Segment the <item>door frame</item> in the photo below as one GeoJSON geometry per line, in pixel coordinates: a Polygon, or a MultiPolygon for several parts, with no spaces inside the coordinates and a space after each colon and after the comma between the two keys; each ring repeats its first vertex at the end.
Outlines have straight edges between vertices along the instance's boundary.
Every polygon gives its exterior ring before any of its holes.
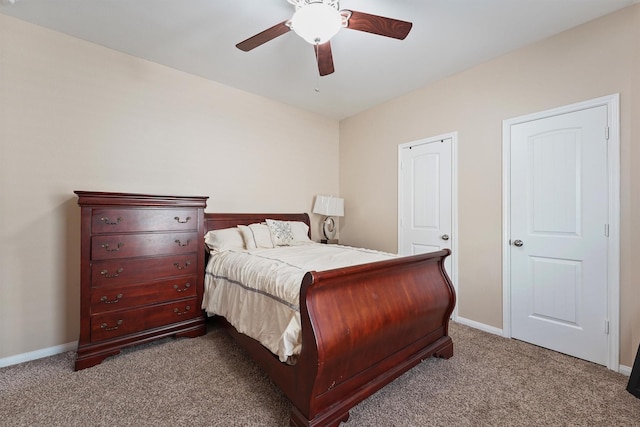
{"type": "MultiPolygon", "coordinates": [[[[458,302],[460,301],[458,293],[458,197],[458,188],[457,181],[458,161],[457,156],[458,134],[456,131],[409,142],[398,145],[398,216],[397,233],[398,239],[397,243],[398,253],[402,247],[402,233],[401,220],[403,216],[403,199],[402,160],[402,150],[409,147],[439,142],[445,139],[451,139],[451,228],[451,232],[452,236],[450,241],[451,247],[451,279],[456,295],[458,302]]],[[[451,318],[457,321],[459,303],[457,303],[454,308],[451,318]]]]}
{"type": "Polygon", "coordinates": [[[503,314],[503,337],[511,338],[511,274],[510,237],[510,197],[511,127],[518,124],[600,106],[607,105],[608,124],[607,165],[608,173],[608,200],[609,236],[607,243],[607,264],[608,276],[607,291],[608,339],[607,368],[619,372],[620,284],[620,135],[619,94],[606,96],[547,110],[509,119],[503,121],[503,239],[502,250],[503,314]]]}

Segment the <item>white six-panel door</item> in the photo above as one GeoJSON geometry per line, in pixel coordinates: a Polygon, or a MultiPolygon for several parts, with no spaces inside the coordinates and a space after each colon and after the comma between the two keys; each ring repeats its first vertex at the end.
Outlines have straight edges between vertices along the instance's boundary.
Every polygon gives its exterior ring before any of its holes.
{"type": "Polygon", "coordinates": [[[510,160],[510,296],[511,336],[538,345],[600,364],[607,365],[608,347],[608,271],[609,195],[607,133],[608,129],[608,114],[606,104],[594,107],[511,125],[510,160]]]}
{"type": "MultiPolygon", "coordinates": [[[[400,183],[399,196],[400,202],[399,253],[405,255],[417,254],[436,251],[445,248],[452,249],[453,236],[452,217],[452,136],[443,139],[418,141],[400,148],[400,183]]],[[[450,255],[444,263],[450,277],[452,277],[452,264],[450,255]]]]}

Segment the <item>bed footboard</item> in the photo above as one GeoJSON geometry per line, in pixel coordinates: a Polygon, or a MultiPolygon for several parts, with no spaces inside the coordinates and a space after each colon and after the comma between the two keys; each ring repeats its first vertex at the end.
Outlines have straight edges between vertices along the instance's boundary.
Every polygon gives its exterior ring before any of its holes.
{"type": "Polygon", "coordinates": [[[455,291],[444,269],[444,260],[450,253],[449,249],[437,252],[328,271],[306,273],[301,290],[301,316],[303,335],[302,352],[298,360],[295,393],[287,393],[294,406],[291,417],[291,426],[318,426],[337,425],[349,417],[349,409],[426,358],[433,356],[449,358],[453,355],[453,343],[448,334],[448,322],[455,304],[455,291]]]}

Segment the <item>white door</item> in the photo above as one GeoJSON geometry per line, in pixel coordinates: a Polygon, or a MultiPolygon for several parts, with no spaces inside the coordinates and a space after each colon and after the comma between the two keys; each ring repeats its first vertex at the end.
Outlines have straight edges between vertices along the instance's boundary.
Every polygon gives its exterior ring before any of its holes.
{"type": "Polygon", "coordinates": [[[608,179],[607,144],[608,116],[606,104],[594,107],[511,125],[510,208],[511,335],[515,338],[600,364],[607,364],[608,344],[607,291],[608,179]]]}
{"type": "MultiPolygon", "coordinates": [[[[410,255],[437,251],[444,248],[452,249],[452,137],[442,139],[420,141],[401,147],[400,159],[401,177],[399,196],[401,205],[400,209],[399,254],[410,255]]],[[[445,267],[449,276],[452,277],[451,256],[446,259],[445,267]]]]}

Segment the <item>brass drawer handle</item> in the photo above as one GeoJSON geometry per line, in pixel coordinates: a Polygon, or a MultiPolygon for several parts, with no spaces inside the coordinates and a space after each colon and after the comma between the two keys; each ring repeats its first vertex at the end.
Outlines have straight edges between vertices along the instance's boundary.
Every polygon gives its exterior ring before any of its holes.
{"type": "Polygon", "coordinates": [[[104,276],[106,277],[104,278],[113,278],[117,277],[122,273],[124,269],[122,268],[118,268],[114,274],[108,274],[108,270],[103,270],[99,273],[104,276]]]}
{"type": "Polygon", "coordinates": [[[105,249],[108,252],[116,252],[120,250],[124,245],[124,243],[118,243],[116,247],[114,248],[110,248],[109,246],[111,245],[107,244],[102,244],[101,247],[105,249]]]}
{"type": "Polygon", "coordinates": [[[192,239],[189,239],[185,242],[187,243],[183,243],[178,239],[175,240],[175,241],[179,246],[184,247],[188,246],[191,240],[192,239]]]}
{"type": "Polygon", "coordinates": [[[172,287],[178,292],[183,292],[187,290],[191,287],[190,283],[186,283],[184,287],[185,288],[180,289],[177,284],[172,287]]]}
{"type": "Polygon", "coordinates": [[[186,314],[190,310],[190,306],[187,305],[185,308],[185,311],[181,312],[180,312],[178,308],[174,308],[174,313],[175,313],[179,316],[186,314]]]}
{"type": "Polygon", "coordinates": [[[191,217],[187,216],[184,221],[179,218],[181,217],[177,217],[177,216],[173,218],[179,223],[186,223],[191,220],[191,217]]]}
{"type": "Polygon", "coordinates": [[[103,329],[107,330],[105,331],[110,331],[117,330],[119,327],[123,322],[123,320],[119,320],[116,322],[116,326],[110,327],[108,327],[107,323],[102,323],[100,327],[103,329]]]}
{"type": "Polygon", "coordinates": [[[183,265],[185,266],[180,266],[180,263],[177,262],[173,264],[178,270],[180,270],[185,269],[189,267],[191,263],[192,262],[188,261],[183,265]]]}
{"type": "Polygon", "coordinates": [[[117,217],[115,221],[110,220],[109,217],[101,217],[100,220],[101,221],[105,223],[107,225],[116,225],[124,219],[121,217],[117,217]]]}
{"type": "Polygon", "coordinates": [[[102,296],[100,299],[100,301],[106,304],[111,304],[118,303],[119,301],[123,296],[123,294],[119,293],[113,300],[109,300],[107,296],[102,296]]]}

